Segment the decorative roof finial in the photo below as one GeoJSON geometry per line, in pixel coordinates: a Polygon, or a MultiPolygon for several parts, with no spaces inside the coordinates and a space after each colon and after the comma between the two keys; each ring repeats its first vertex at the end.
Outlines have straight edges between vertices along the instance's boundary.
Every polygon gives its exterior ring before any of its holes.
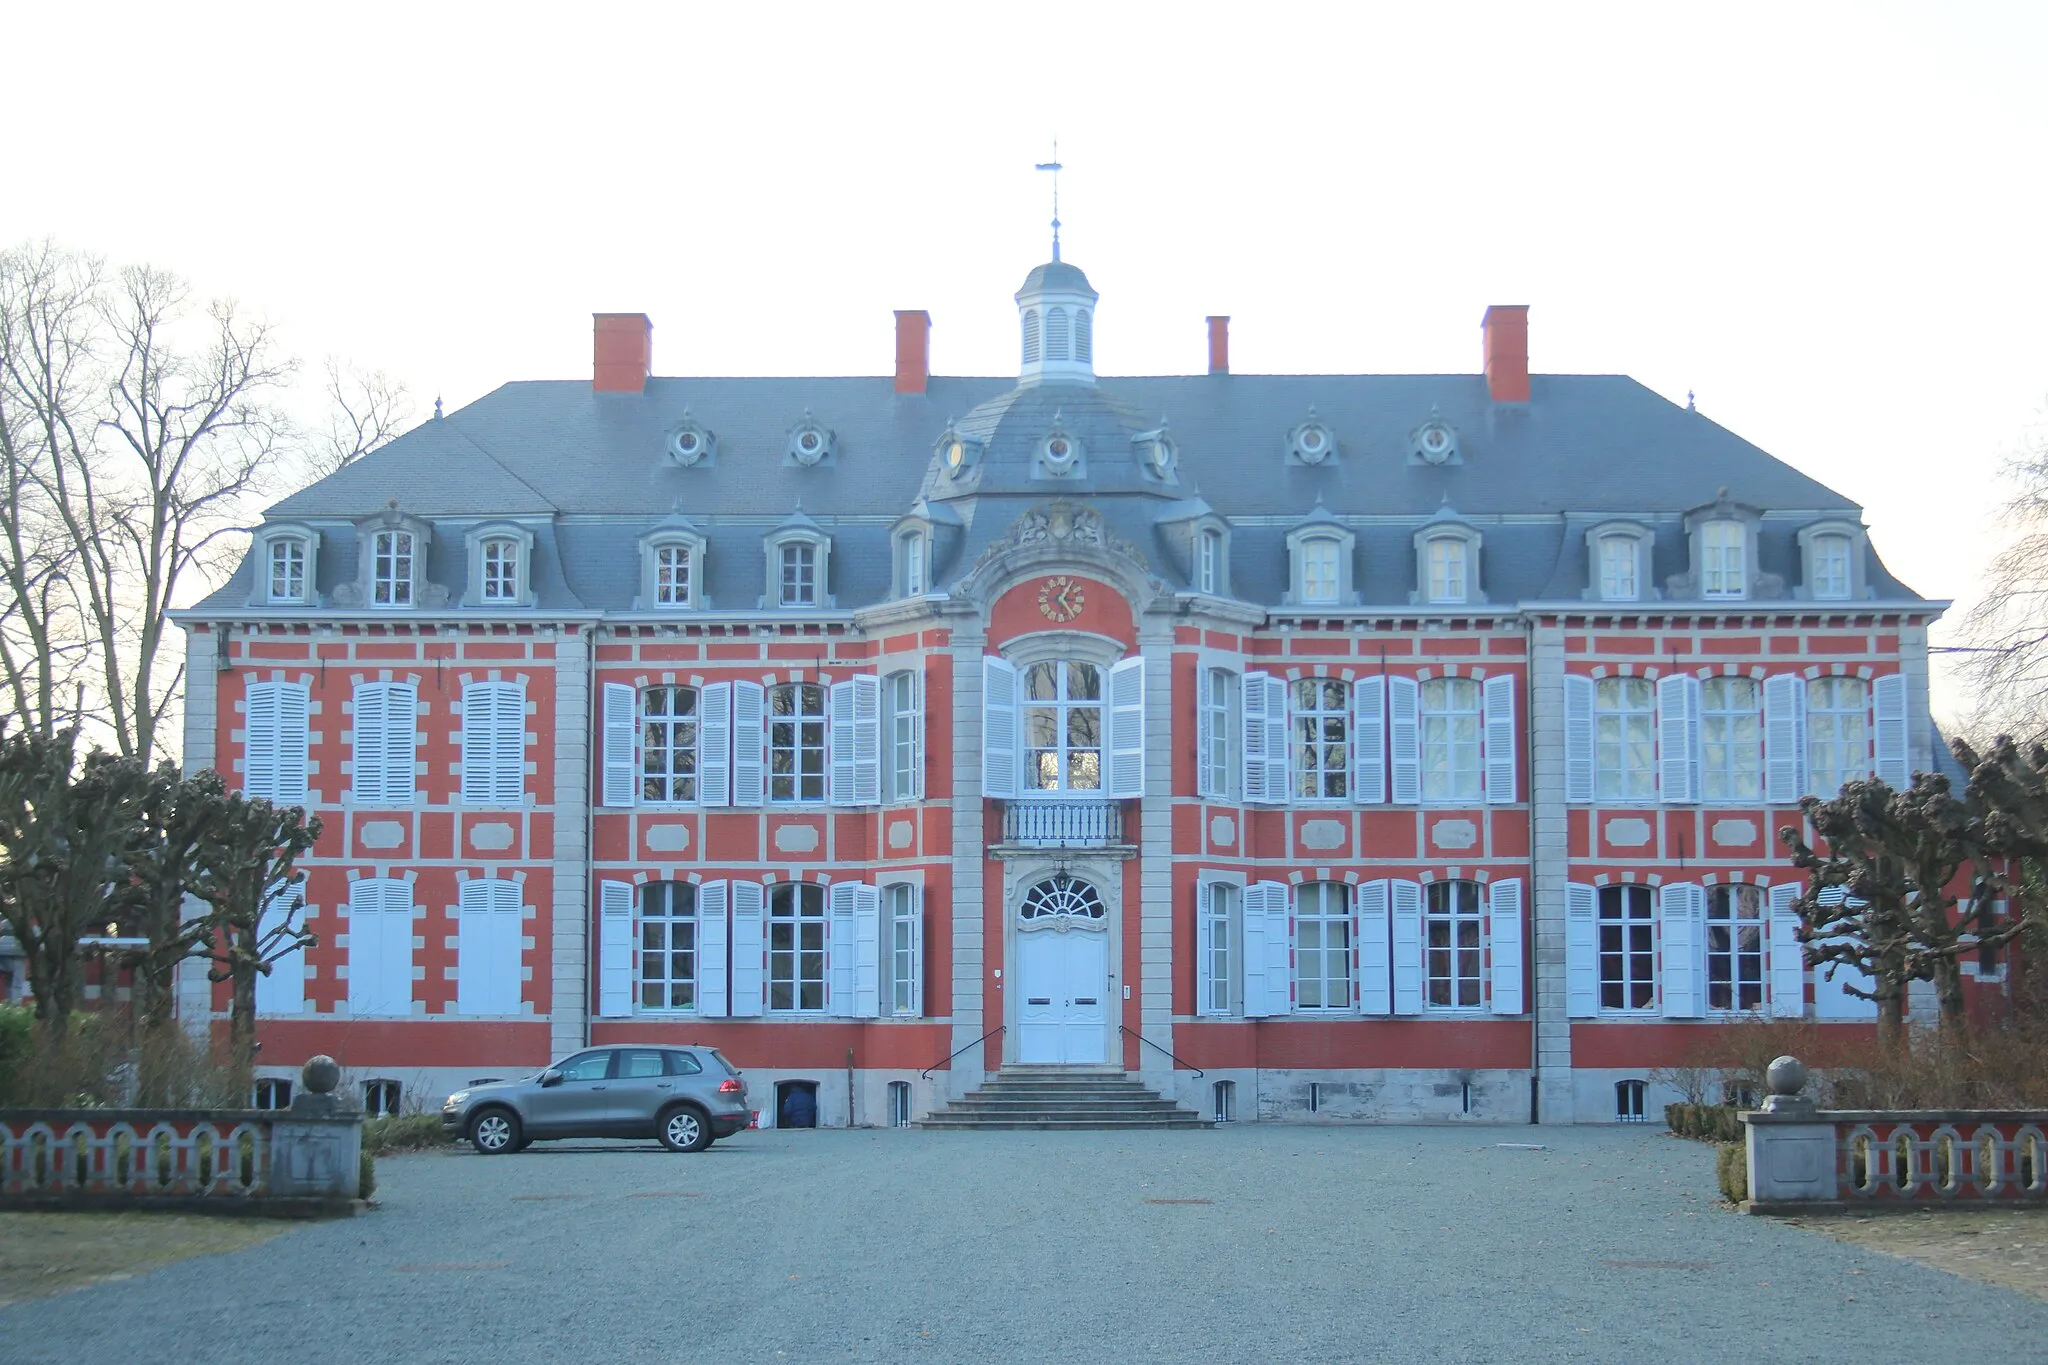
{"type": "Polygon", "coordinates": [[[440,421],[443,417],[443,408],[442,397],[437,394],[434,403],[434,418],[440,421]]]}
{"type": "Polygon", "coordinates": [[[1060,238],[1059,234],[1061,225],[1059,217],[1057,190],[1058,174],[1063,168],[1058,159],[1056,136],[1053,142],[1053,157],[1048,162],[1036,163],[1035,170],[1052,172],[1052,244],[1051,259],[1056,262],[1061,260],[1060,238]]]}
{"type": "Polygon", "coordinates": [[[1695,398],[1694,390],[1689,389],[1687,397],[1687,411],[1696,411],[1695,398]]]}

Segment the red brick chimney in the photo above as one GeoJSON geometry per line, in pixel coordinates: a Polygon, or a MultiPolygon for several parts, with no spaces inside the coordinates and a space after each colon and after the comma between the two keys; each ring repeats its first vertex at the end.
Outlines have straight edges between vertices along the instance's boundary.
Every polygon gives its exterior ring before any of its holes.
{"type": "Polygon", "coordinates": [[[1207,318],[1208,336],[1209,370],[1210,374],[1227,374],[1229,370],[1228,356],[1229,342],[1229,317],[1213,315],[1207,318]]]}
{"type": "Polygon", "coordinates": [[[894,392],[898,394],[925,394],[930,375],[929,352],[930,316],[925,310],[896,310],[895,314],[896,328],[895,371],[894,392]]]}
{"type": "Polygon", "coordinates": [[[1528,402],[1530,398],[1530,379],[1528,349],[1528,305],[1495,305],[1488,308],[1482,320],[1484,369],[1490,396],[1494,402],[1528,402]]]}
{"type": "Polygon", "coordinates": [[[594,346],[593,389],[598,392],[642,392],[651,373],[651,320],[643,313],[594,313],[594,346]]]}

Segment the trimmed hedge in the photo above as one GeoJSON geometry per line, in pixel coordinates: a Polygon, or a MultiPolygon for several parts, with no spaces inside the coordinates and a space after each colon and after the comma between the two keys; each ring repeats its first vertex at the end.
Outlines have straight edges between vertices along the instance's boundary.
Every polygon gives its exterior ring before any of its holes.
{"type": "Polygon", "coordinates": [[[387,1155],[443,1148],[451,1144],[444,1134],[440,1114],[436,1112],[372,1118],[365,1122],[363,1133],[363,1151],[373,1155],[387,1155]]]}
{"type": "Polygon", "coordinates": [[[1718,1144],[1716,1152],[1716,1171],[1718,1184],[1723,1197],[1732,1204],[1740,1204],[1748,1198],[1746,1159],[1746,1144],[1739,1142],[1718,1144]]]}
{"type": "Polygon", "coordinates": [[[1701,1105],[1678,1103],[1665,1106],[1666,1123],[1673,1134],[1694,1140],[1718,1143],[1738,1143],[1744,1140],[1744,1129],[1737,1116],[1741,1111],[1733,1105],[1701,1105]]]}

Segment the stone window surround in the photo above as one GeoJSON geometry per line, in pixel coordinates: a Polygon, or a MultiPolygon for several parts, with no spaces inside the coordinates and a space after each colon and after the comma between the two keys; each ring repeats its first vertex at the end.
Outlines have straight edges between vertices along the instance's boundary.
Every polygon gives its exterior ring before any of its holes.
{"type": "Polygon", "coordinates": [[[665,611],[708,610],[711,604],[703,588],[707,545],[706,537],[692,530],[671,526],[647,533],[640,538],[641,580],[640,593],[634,604],[634,610],[665,611]],[[681,604],[662,604],[657,601],[658,553],[660,547],[680,544],[690,549],[691,557],[689,602],[681,604]]]}
{"type": "Polygon", "coordinates": [[[1410,603],[1421,606],[1463,606],[1486,602],[1482,584],[1482,537],[1478,529],[1462,522],[1445,520],[1432,522],[1414,534],[1415,587],[1410,596],[1410,603]],[[1462,599],[1435,601],[1429,595],[1429,576],[1428,555],[1431,542],[1455,539],[1466,546],[1465,580],[1466,594],[1462,599]]]}
{"type": "MultiPolygon", "coordinates": [[[[1219,516],[1206,513],[1191,524],[1190,555],[1188,580],[1198,592],[1203,591],[1198,582],[1203,543],[1206,536],[1216,536],[1218,541],[1217,580],[1212,596],[1231,597],[1231,537],[1229,523],[1219,516]]],[[[1340,551],[1340,563],[1344,557],[1340,551]]]]}
{"type": "Polygon", "coordinates": [[[317,586],[317,566],[321,537],[317,530],[302,522],[265,523],[255,531],[256,579],[251,596],[251,605],[285,605],[318,606],[320,598],[317,586]],[[271,597],[270,592],[270,554],[273,543],[295,539],[301,543],[305,558],[305,594],[297,599],[271,597]]]}
{"type": "Polygon", "coordinates": [[[1781,600],[1786,593],[1782,575],[1762,573],[1760,569],[1759,548],[1762,513],[1758,508],[1730,501],[1724,494],[1716,502],[1687,513],[1683,522],[1688,548],[1687,572],[1667,577],[1664,596],[1675,601],[1714,603],[1751,600],[1781,600]],[[1745,592],[1741,597],[1704,598],[1701,590],[1702,574],[1703,527],[1709,523],[1734,521],[1744,526],[1745,592]]]}
{"type": "MultiPolygon", "coordinates": [[[[920,517],[912,517],[899,522],[891,532],[891,599],[930,595],[933,591],[933,527],[930,521],[920,517]],[[911,593],[906,578],[907,555],[912,552],[910,543],[917,542],[915,551],[922,559],[922,587],[916,594],[911,593]]],[[[772,589],[779,593],[779,563],[776,583],[772,589]]]]}
{"type": "Polygon", "coordinates": [[[532,566],[535,538],[530,530],[511,522],[496,521],[478,524],[465,535],[468,566],[467,584],[461,605],[468,607],[532,607],[535,603],[532,581],[532,566]],[[518,562],[514,596],[511,600],[483,598],[485,544],[493,540],[512,540],[518,547],[518,562]]]}
{"type": "Polygon", "coordinates": [[[1288,533],[1285,541],[1289,559],[1289,586],[1282,600],[1283,606],[1316,608],[1335,607],[1339,608],[1357,605],[1354,564],[1356,549],[1356,534],[1335,520],[1318,520],[1298,527],[1288,533]],[[1302,548],[1311,541],[1334,541],[1337,546],[1338,583],[1335,601],[1310,603],[1303,600],[1302,548]]]}
{"type": "Polygon", "coordinates": [[[829,573],[831,538],[822,532],[799,526],[781,528],[764,538],[765,566],[765,590],[759,606],[765,610],[821,610],[833,607],[829,573]],[[815,577],[816,600],[807,604],[783,605],[781,601],[781,549],[790,542],[809,542],[816,550],[815,577]]]}
{"type": "Polygon", "coordinates": [[[1651,528],[1639,522],[1626,520],[1600,522],[1588,529],[1585,538],[1588,568],[1588,584],[1582,593],[1583,599],[1594,601],[1654,601],[1663,595],[1651,579],[1655,536],[1651,528]],[[1637,556],[1637,593],[1634,598],[1614,599],[1605,597],[1603,592],[1602,545],[1611,536],[1635,541],[1637,556]]]}
{"type": "Polygon", "coordinates": [[[1859,601],[1872,596],[1866,574],[1868,558],[1867,529],[1859,523],[1843,519],[1829,519],[1808,524],[1795,534],[1800,555],[1801,581],[1791,594],[1795,599],[1825,601],[1859,601]],[[1812,594],[1814,542],[1825,536],[1838,536],[1848,540],[1849,582],[1847,596],[1842,598],[1817,598],[1812,594]]]}
{"type": "Polygon", "coordinates": [[[399,612],[446,605],[448,597],[447,587],[429,582],[426,572],[433,536],[431,524],[394,507],[388,508],[356,523],[357,563],[354,579],[336,590],[336,606],[365,607],[380,613],[399,612]],[[412,601],[403,605],[377,605],[374,598],[375,542],[379,534],[394,531],[409,533],[414,537],[413,555],[412,601]]]}

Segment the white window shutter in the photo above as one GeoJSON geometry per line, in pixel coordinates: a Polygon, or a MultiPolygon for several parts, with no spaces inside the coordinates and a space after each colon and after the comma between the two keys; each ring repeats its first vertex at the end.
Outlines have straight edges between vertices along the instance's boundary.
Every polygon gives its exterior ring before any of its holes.
{"type": "Polygon", "coordinates": [[[856,883],[843,881],[833,883],[828,889],[827,1013],[841,1016],[856,1015],[857,912],[856,883]]]}
{"type": "Polygon", "coordinates": [[[1765,679],[1764,690],[1765,799],[1771,805],[1794,805],[1808,787],[1805,776],[1806,727],[1804,717],[1805,679],[1799,675],[1781,674],[1765,679]]]}
{"type": "Polygon", "coordinates": [[[1490,804],[1512,804],[1516,799],[1517,759],[1516,755],[1515,680],[1511,674],[1502,674],[1486,678],[1483,689],[1485,761],[1484,778],[1486,801],[1490,804]]]}
{"type": "Polygon", "coordinates": [[[276,740],[271,799],[277,804],[288,805],[303,803],[308,799],[310,723],[310,689],[301,683],[276,683],[276,740]]]}
{"type": "Polygon", "coordinates": [[[1385,1016],[1392,1012],[1391,977],[1391,894],[1389,881],[1381,879],[1360,883],[1356,894],[1360,972],[1360,1008],[1367,1015],[1385,1016]]]}
{"type": "Polygon", "coordinates": [[[1132,656],[1112,666],[1109,677],[1108,740],[1109,756],[1108,795],[1115,798],[1138,798],[1144,795],[1145,733],[1144,680],[1144,659],[1132,656]]]}
{"type": "Polygon", "coordinates": [[[457,1012],[464,1015],[517,1015],[522,993],[520,942],[522,919],[518,884],[502,878],[476,878],[462,883],[458,913],[457,1012]]]}
{"type": "Polygon", "coordinates": [[[1387,798],[1386,741],[1386,680],[1382,675],[1358,679],[1353,686],[1353,711],[1354,771],[1356,775],[1356,800],[1369,804],[1383,804],[1387,798]]]}
{"type": "Polygon", "coordinates": [[[1246,886],[1241,901],[1242,972],[1244,984],[1243,1011],[1246,1017],[1272,1017],[1293,1012],[1292,948],[1289,907],[1290,889],[1285,883],[1261,882],[1246,886]]]}
{"type": "Polygon", "coordinates": [[[1269,803],[1282,804],[1289,800],[1289,715],[1288,688],[1285,680],[1268,674],[1264,680],[1265,704],[1263,724],[1264,781],[1269,803]]]}
{"type": "Polygon", "coordinates": [[[1698,739],[1698,680],[1688,675],[1674,674],[1657,681],[1660,800],[1667,804],[1685,804],[1697,801],[1698,739]]]}
{"type": "Polygon", "coordinates": [[[853,677],[854,775],[852,803],[857,806],[878,806],[881,801],[881,680],[871,673],[853,677]]]}
{"type": "Polygon", "coordinates": [[[249,797],[275,800],[278,786],[278,750],[280,735],[278,712],[279,694],[284,684],[252,681],[246,688],[244,700],[243,793],[249,797]]]}
{"type": "Polygon", "coordinates": [[[1415,881],[1395,880],[1390,883],[1391,903],[1392,1012],[1397,1015],[1415,1015],[1423,1012],[1423,980],[1422,885],[1415,881]]]}
{"type": "Polygon", "coordinates": [[[875,1018],[881,1015],[881,900],[879,887],[858,883],[854,885],[855,925],[854,1003],[851,1013],[858,1018],[875,1018]]]}
{"type": "Polygon", "coordinates": [[[1592,1018],[1597,1016],[1599,1005],[1599,980],[1597,890],[1592,885],[1570,884],[1566,887],[1566,960],[1567,1018],[1592,1018]]]}
{"type": "Polygon", "coordinates": [[[1269,792],[1267,783],[1268,767],[1266,759],[1266,710],[1270,675],[1260,672],[1246,672],[1241,681],[1242,789],[1246,804],[1263,804],[1282,800],[1285,792],[1269,792]]]}
{"type": "Polygon", "coordinates": [[[1672,1018],[1700,1018],[1705,1014],[1705,958],[1704,888],[1693,884],[1672,884],[1662,887],[1658,903],[1662,935],[1662,973],[1664,1016],[1672,1018]]]}
{"type": "Polygon", "coordinates": [[[498,684],[495,690],[497,709],[492,760],[497,799],[505,804],[523,804],[525,796],[526,738],[526,705],[524,684],[507,682],[498,684]]]}
{"type": "Polygon", "coordinates": [[[387,804],[410,804],[415,797],[417,737],[417,692],[413,686],[392,684],[388,687],[384,745],[382,801],[387,804]]]}
{"type": "Polygon", "coordinates": [[[1802,889],[1798,882],[1773,884],[1768,891],[1768,944],[1770,1015],[1782,1018],[1802,1018],[1805,1012],[1805,966],[1802,946],[1798,938],[1800,922],[1792,907],[1799,897],[1802,889]]]}
{"type": "Polygon", "coordinates": [[[709,1018],[725,1017],[730,1012],[727,962],[729,943],[729,883],[723,879],[699,884],[696,895],[697,929],[697,978],[695,995],[698,1015],[709,1018]]]}
{"type": "Polygon", "coordinates": [[[911,960],[909,969],[911,986],[909,1012],[912,1017],[922,1017],[924,1013],[922,991],[924,974],[923,951],[924,915],[922,901],[923,888],[913,883],[910,887],[911,960]]]}
{"type": "Polygon", "coordinates": [[[353,691],[351,713],[352,798],[360,804],[381,804],[384,798],[387,749],[384,738],[390,715],[388,688],[382,684],[358,685],[353,691]]]}
{"type": "MultiPolygon", "coordinates": [[[[731,805],[735,807],[759,807],[765,800],[765,687],[757,682],[737,681],[732,684],[731,738],[731,805]]],[[[738,893],[735,889],[735,911],[738,906],[738,893]]],[[[737,980],[735,976],[735,1000],[737,1004],[737,980]]]]}
{"type": "Polygon", "coordinates": [[[1912,776],[1908,750],[1907,690],[1905,677],[1898,673],[1876,679],[1873,686],[1875,757],[1876,776],[1896,789],[1902,790],[1909,786],[1912,776]]]}
{"type": "Polygon", "coordinates": [[[731,972],[730,1013],[732,1017],[757,1017],[762,1014],[764,1003],[764,913],[765,889],[759,882],[737,881],[731,882],[731,972]]]}
{"type": "Polygon", "coordinates": [[[378,993],[372,1013],[409,1017],[413,998],[413,907],[412,884],[401,878],[382,879],[382,912],[373,916],[380,923],[376,949],[378,993]]]}
{"type": "Polygon", "coordinates": [[[1564,679],[1564,704],[1565,799],[1569,803],[1592,803],[1596,796],[1595,767],[1595,705],[1596,685],[1593,678],[1568,674],[1564,679]]]}
{"type": "Polygon", "coordinates": [[[1489,942],[1491,962],[1491,1012],[1498,1015],[1517,1015],[1524,1012],[1524,978],[1523,883],[1519,878],[1492,881],[1488,889],[1489,942]]]}
{"type": "Polygon", "coordinates": [[[1195,888],[1195,948],[1196,982],[1195,1014],[1212,1016],[1227,1014],[1228,1010],[1215,1007],[1214,937],[1215,928],[1210,908],[1216,882],[1197,881],[1195,888]]]}
{"type": "Polygon", "coordinates": [[[520,804],[524,798],[525,734],[524,690],[520,683],[504,682],[469,683],[462,691],[462,793],[465,804],[520,804]]]}
{"type": "Polygon", "coordinates": [[[733,686],[729,681],[702,686],[698,693],[698,802],[704,806],[729,806],[732,802],[732,784],[733,686]]]}
{"type": "Polygon", "coordinates": [[[854,805],[855,761],[854,691],[851,679],[830,684],[828,699],[828,801],[835,806],[854,805]]]}
{"type": "Polygon", "coordinates": [[[983,735],[984,795],[993,798],[1013,797],[1017,794],[1018,774],[1018,736],[1019,726],[1017,669],[1003,658],[990,655],[983,658],[983,735]]]}
{"type": "Polygon", "coordinates": [[[636,689],[629,684],[606,683],[604,687],[603,744],[603,805],[610,807],[632,807],[639,786],[635,751],[638,728],[636,689]]]}
{"type": "Polygon", "coordinates": [[[348,931],[348,1006],[351,1017],[382,1014],[383,991],[381,972],[383,961],[383,887],[381,879],[364,878],[350,884],[348,931]]]}
{"type": "Polygon", "coordinates": [[[1212,750],[1215,722],[1213,713],[1215,684],[1215,671],[1198,663],[1196,669],[1197,690],[1196,709],[1197,729],[1195,775],[1196,795],[1204,797],[1218,797],[1224,794],[1213,790],[1208,757],[1212,750]]]}
{"type": "Polygon", "coordinates": [[[1387,679],[1388,693],[1391,800],[1395,805],[1420,804],[1420,755],[1419,684],[1416,679],[1396,676],[1387,679]]]}
{"type": "Polygon", "coordinates": [[[627,1017],[633,1013],[636,984],[634,910],[635,887],[631,883],[607,880],[600,883],[599,981],[599,1015],[603,1017],[627,1017]]]}
{"type": "Polygon", "coordinates": [[[925,681],[922,667],[912,669],[913,743],[912,789],[908,795],[912,800],[922,800],[925,796],[925,681]]]}
{"type": "MultiPolygon", "coordinates": [[[[304,1013],[305,949],[302,947],[272,961],[268,973],[259,974],[256,981],[256,1009],[259,1014],[296,1015],[304,1013]]],[[[270,898],[260,918],[258,932],[259,942],[278,930],[291,916],[290,908],[300,899],[304,889],[302,885],[287,888],[270,898]]]]}

